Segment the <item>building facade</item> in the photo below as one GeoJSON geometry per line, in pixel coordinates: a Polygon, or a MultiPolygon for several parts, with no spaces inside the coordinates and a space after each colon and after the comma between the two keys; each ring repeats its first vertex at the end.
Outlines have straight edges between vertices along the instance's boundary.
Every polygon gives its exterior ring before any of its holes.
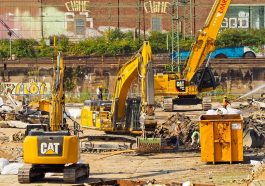
{"type": "MultiPolygon", "coordinates": [[[[74,40],[83,39],[89,37],[101,36],[106,30],[118,28],[124,31],[131,31],[135,33],[147,33],[151,31],[160,31],[164,32],[172,30],[172,24],[174,30],[178,29],[183,35],[194,35],[203,25],[208,15],[213,4],[214,0],[101,0],[99,1],[93,0],[9,0],[0,0],[0,19],[21,38],[31,38],[36,39],[47,38],[53,35],[65,35],[74,40]]],[[[223,28],[260,29],[264,28],[264,16],[265,0],[233,0],[222,25],[223,28]]],[[[6,27],[0,24],[0,38],[9,38],[6,27]]]]}

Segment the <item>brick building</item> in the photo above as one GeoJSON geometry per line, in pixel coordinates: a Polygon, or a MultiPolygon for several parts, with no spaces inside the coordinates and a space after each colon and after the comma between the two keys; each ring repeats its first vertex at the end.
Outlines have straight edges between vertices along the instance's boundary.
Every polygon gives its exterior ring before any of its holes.
{"type": "MultiPolygon", "coordinates": [[[[184,34],[189,35],[194,35],[203,25],[209,13],[214,0],[179,0],[179,6],[172,6],[177,0],[104,0],[97,1],[93,0],[22,0],[0,0],[0,19],[4,22],[22,38],[32,38],[37,39],[46,38],[52,35],[58,35],[63,34],[75,40],[90,37],[100,36],[105,31],[109,29],[118,28],[124,31],[135,31],[140,29],[141,33],[146,33],[153,30],[158,31],[171,31],[172,25],[172,17],[174,18],[173,25],[177,25],[176,19],[178,16],[178,23],[180,31],[184,34]]],[[[227,28],[252,28],[257,29],[264,28],[265,6],[265,0],[232,0],[232,1],[222,27],[227,28]]],[[[8,38],[7,30],[0,23],[0,38],[8,38]]]]}

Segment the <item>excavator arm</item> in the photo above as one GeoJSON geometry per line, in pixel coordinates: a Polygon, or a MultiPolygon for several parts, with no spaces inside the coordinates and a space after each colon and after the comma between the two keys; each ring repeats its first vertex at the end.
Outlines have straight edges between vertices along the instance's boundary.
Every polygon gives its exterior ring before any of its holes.
{"type": "Polygon", "coordinates": [[[215,50],[215,43],[217,35],[227,11],[229,6],[231,2],[231,0],[215,0],[214,4],[208,17],[205,24],[196,41],[193,45],[192,48],[190,56],[186,64],[186,66],[183,73],[183,76],[186,82],[190,82],[195,74],[201,66],[206,58],[208,54],[215,50]]]}
{"type": "Polygon", "coordinates": [[[116,122],[121,120],[125,113],[125,105],[128,92],[131,85],[134,79],[138,76],[140,76],[141,80],[141,86],[142,84],[141,91],[141,105],[146,104],[147,104],[148,99],[147,90],[146,86],[147,86],[146,80],[147,68],[148,63],[151,61],[152,51],[151,53],[151,48],[148,41],[147,43],[146,40],[143,45],[137,53],[136,55],[135,55],[126,63],[123,66],[119,71],[116,78],[115,83],[114,93],[113,97],[113,101],[111,109],[112,117],[112,123],[115,124],[116,122]]]}
{"type": "Polygon", "coordinates": [[[50,123],[51,131],[57,131],[62,130],[63,124],[63,111],[65,102],[64,95],[64,70],[64,61],[59,51],[57,58],[57,61],[54,68],[55,68],[54,75],[53,80],[54,78],[54,83],[52,91],[52,98],[50,110],[50,123]]]}

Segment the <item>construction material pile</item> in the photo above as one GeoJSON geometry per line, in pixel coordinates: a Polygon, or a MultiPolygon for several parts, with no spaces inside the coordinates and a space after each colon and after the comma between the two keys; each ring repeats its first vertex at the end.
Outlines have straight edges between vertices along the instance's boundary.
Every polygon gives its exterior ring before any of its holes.
{"type": "Polygon", "coordinates": [[[191,120],[190,117],[184,115],[184,114],[177,113],[175,114],[170,116],[167,121],[158,126],[156,130],[155,131],[155,135],[156,137],[160,137],[164,139],[171,139],[175,137],[177,135],[179,136],[180,144],[181,145],[185,145],[189,142],[191,141],[191,136],[194,131],[199,131],[199,127],[198,122],[194,121],[191,120]]]}

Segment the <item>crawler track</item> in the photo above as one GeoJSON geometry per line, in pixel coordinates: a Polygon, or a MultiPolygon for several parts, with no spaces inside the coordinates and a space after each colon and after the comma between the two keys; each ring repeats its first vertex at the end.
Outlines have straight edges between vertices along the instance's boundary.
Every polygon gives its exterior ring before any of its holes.
{"type": "Polygon", "coordinates": [[[21,168],[19,169],[18,174],[18,182],[21,183],[31,183],[31,182],[43,179],[45,175],[45,173],[37,169],[30,164],[27,164],[25,165],[21,168]]]}
{"type": "Polygon", "coordinates": [[[89,177],[89,166],[84,164],[75,164],[68,166],[64,168],[64,172],[63,179],[65,183],[75,183],[80,180],[85,179],[89,177]]]}
{"type": "Polygon", "coordinates": [[[18,170],[18,182],[23,184],[24,183],[29,183],[41,180],[45,177],[45,173],[50,172],[59,172],[63,173],[63,179],[65,183],[75,183],[80,180],[85,179],[89,177],[89,165],[83,164],[74,164],[67,166],[61,165],[55,166],[57,165],[35,165],[27,164],[18,170]]]}
{"type": "Polygon", "coordinates": [[[86,136],[80,137],[81,143],[81,152],[94,153],[108,152],[110,151],[125,150],[132,149],[135,144],[136,146],[136,138],[131,136],[121,135],[106,134],[102,135],[86,136]]]}

